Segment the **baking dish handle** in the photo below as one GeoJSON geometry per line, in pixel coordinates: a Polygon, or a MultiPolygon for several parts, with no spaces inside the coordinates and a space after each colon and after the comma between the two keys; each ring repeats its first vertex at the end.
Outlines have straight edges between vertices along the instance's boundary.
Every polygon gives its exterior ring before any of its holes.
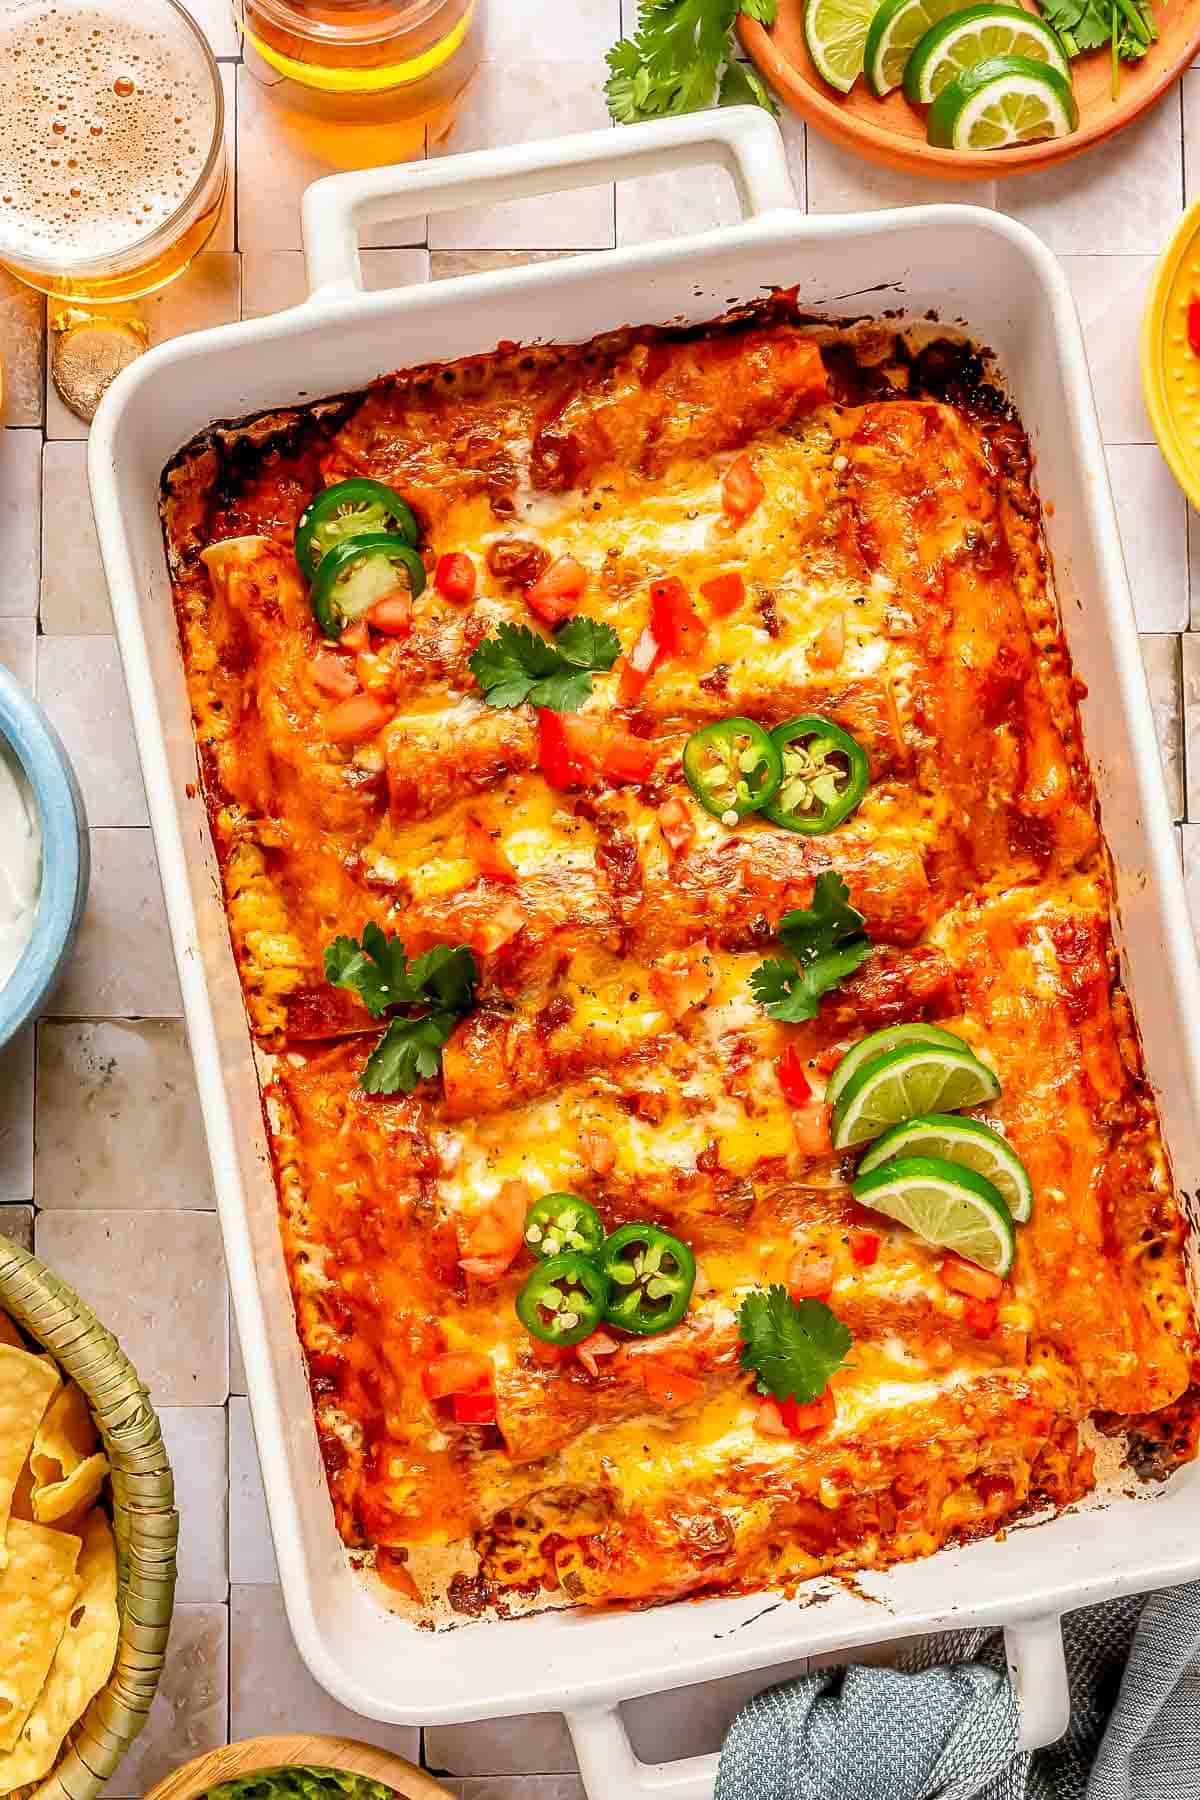
{"type": "MultiPolygon", "coordinates": [[[[663,1764],[644,1764],[634,1753],[618,1706],[573,1712],[566,1715],[585,1791],[592,1800],[713,1800],[719,1759],[715,1753],[663,1764]]],[[[1019,1747],[1027,1752],[1055,1742],[1068,1727],[1070,1699],[1060,1620],[1056,1615],[1017,1621],[1005,1627],[1005,1648],[1009,1673],[1020,1707],[1019,1747]]]]}
{"type": "Polygon", "coordinates": [[[733,178],[744,218],[796,207],[781,134],[771,115],[757,107],[731,107],[537,142],[334,175],[310,185],[302,199],[302,232],[310,297],[328,299],[361,291],[363,285],[359,255],[359,233],[369,223],[501,202],[708,163],[723,165],[733,178]]]}

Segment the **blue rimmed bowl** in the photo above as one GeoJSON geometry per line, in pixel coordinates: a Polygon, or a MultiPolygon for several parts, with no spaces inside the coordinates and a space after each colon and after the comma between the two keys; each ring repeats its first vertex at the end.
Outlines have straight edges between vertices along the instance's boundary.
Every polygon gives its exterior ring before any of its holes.
{"type": "Polygon", "coordinates": [[[42,880],[32,935],[9,978],[0,989],[0,1048],[36,1014],[53,987],[74,942],[86,899],[90,868],[88,829],[83,799],[68,754],[40,706],[21,689],[7,670],[0,666],[0,736],[11,749],[29,781],[38,810],[42,837],[42,880]]]}

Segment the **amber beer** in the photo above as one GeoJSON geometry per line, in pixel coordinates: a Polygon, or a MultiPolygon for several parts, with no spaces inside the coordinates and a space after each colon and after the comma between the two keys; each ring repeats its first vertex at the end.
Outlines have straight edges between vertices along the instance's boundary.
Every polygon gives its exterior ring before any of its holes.
{"type": "MultiPolygon", "coordinates": [[[[308,119],[315,149],[321,122],[427,131],[435,138],[452,123],[456,105],[480,58],[484,0],[234,0],[248,68],[297,119],[308,119]]],[[[406,152],[399,139],[382,139],[363,153],[330,156],[330,161],[387,161],[406,152]]],[[[425,146],[419,135],[412,140],[418,152],[425,146]]]]}
{"type": "Polygon", "coordinates": [[[25,282],[52,295],[79,302],[133,300],[163,286],[183,271],[212,235],[226,187],[223,100],[219,71],[201,32],[174,0],[0,0],[0,68],[3,72],[0,135],[0,262],[25,282]]]}

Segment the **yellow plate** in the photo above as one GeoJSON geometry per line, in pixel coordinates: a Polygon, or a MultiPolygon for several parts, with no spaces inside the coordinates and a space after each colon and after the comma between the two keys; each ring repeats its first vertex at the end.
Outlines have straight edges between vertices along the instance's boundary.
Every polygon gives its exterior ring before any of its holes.
{"type": "Polygon", "coordinates": [[[1154,433],[1167,463],[1193,506],[1200,510],[1200,355],[1188,344],[1187,311],[1192,299],[1200,300],[1200,201],[1186,210],[1154,273],[1143,317],[1140,351],[1143,390],[1154,433]]]}

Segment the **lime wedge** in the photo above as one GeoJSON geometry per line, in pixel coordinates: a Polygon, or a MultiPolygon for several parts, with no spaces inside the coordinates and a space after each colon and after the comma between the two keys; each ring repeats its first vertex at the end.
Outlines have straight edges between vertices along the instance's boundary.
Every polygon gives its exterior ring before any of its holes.
{"type": "Polygon", "coordinates": [[[842,1149],[874,1139],[889,1127],[933,1111],[948,1112],[985,1103],[998,1097],[1001,1087],[995,1075],[963,1046],[955,1049],[933,1044],[915,1044],[894,1049],[866,1062],[845,1086],[833,1110],[831,1134],[834,1148],[842,1149]]]}
{"type": "Polygon", "coordinates": [[[1049,65],[1070,80],[1069,60],[1057,35],[1044,21],[1016,4],[979,4],[948,15],[924,34],[908,59],[903,78],[904,95],[915,104],[930,104],[953,79],[981,62],[999,55],[1018,55],[1049,65]]]}
{"type": "Polygon", "coordinates": [[[939,1113],[913,1119],[890,1129],[874,1142],[860,1162],[858,1172],[861,1178],[894,1157],[932,1157],[971,1170],[984,1177],[998,1191],[1014,1221],[1027,1222],[1032,1210],[1032,1185],[1024,1165],[1006,1140],[982,1121],[939,1113]]]}
{"type": "Polygon", "coordinates": [[[1068,135],[1078,125],[1078,112],[1069,82],[1056,69],[1022,55],[992,57],[959,75],[942,90],[930,108],[927,125],[927,141],[936,147],[964,150],[990,150],[1068,135]]]}
{"type": "Polygon", "coordinates": [[[932,26],[959,8],[962,0],[882,0],[871,21],[864,48],[864,65],[868,86],[880,98],[901,84],[910,53],[932,26]]]}
{"type": "Polygon", "coordinates": [[[825,1099],[828,1104],[835,1105],[848,1082],[866,1062],[904,1045],[923,1043],[935,1044],[953,1050],[970,1051],[964,1040],[948,1031],[930,1024],[916,1022],[885,1027],[868,1034],[846,1052],[833,1071],[826,1090],[825,1099]]]}
{"type": "Polygon", "coordinates": [[[974,1171],[933,1157],[914,1156],[894,1159],[855,1181],[853,1191],[856,1201],[907,1226],[928,1243],[942,1247],[1003,1278],[1011,1270],[1015,1249],[1014,1223],[996,1187],[974,1171]]]}
{"type": "Polygon", "coordinates": [[[842,93],[848,92],[862,72],[864,48],[868,30],[879,0],[805,0],[803,19],[806,42],[812,60],[823,79],[842,93]]]}

